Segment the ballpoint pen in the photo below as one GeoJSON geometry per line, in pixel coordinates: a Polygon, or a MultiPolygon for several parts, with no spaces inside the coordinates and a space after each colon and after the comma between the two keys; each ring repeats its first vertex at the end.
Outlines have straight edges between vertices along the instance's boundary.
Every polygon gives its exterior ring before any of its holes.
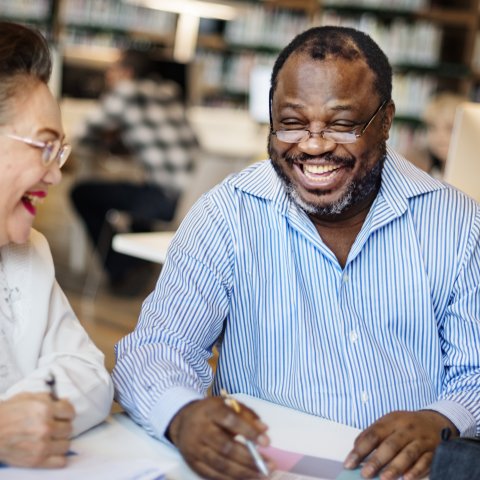
{"type": "MultiPolygon", "coordinates": [[[[266,476],[270,473],[266,464],[264,460],[258,451],[255,445],[252,441],[247,439],[242,435],[237,435],[236,438],[240,441],[245,444],[249,452],[252,457],[259,472],[266,476]]],[[[221,389],[221,395],[224,401],[224,403],[236,413],[240,413],[241,409],[240,405],[235,398],[231,397],[226,391],[225,389],[221,389]]]]}

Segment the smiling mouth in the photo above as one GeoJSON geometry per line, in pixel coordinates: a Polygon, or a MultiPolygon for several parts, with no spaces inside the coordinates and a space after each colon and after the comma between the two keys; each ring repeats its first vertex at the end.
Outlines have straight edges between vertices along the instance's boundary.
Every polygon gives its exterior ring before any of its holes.
{"type": "Polygon", "coordinates": [[[36,213],[36,206],[44,202],[44,197],[39,196],[30,194],[26,194],[21,199],[22,203],[26,209],[30,214],[35,215],[36,213]]]}
{"type": "Polygon", "coordinates": [[[305,176],[310,179],[315,180],[326,180],[333,176],[338,170],[342,168],[342,166],[336,165],[324,165],[306,164],[302,164],[302,170],[305,176]]]}

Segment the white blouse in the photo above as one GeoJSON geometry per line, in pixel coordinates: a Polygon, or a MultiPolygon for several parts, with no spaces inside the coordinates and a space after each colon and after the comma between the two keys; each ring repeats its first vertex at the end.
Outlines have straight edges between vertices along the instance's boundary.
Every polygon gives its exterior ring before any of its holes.
{"type": "Polygon", "coordinates": [[[21,245],[9,244],[1,247],[0,302],[0,326],[2,333],[0,340],[1,364],[5,375],[0,382],[0,401],[22,392],[46,392],[48,388],[45,382],[51,375],[55,376],[58,396],[70,400],[77,414],[73,423],[74,436],[102,421],[109,413],[113,395],[113,387],[109,374],[105,368],[103,355],[91,340],[78,320],[62,290],[56,281],[53,262],[47,241],[39,232],[32,230],[29,241],[21,245]]]}
{"type": "Polygon", "coordinates": [[[17,300],[20,292],[18,288],[10,288],[4,271],[2,259],[0,255],[0,393],[4,392],[15,383],[20,380],[22,376],[14,355],[12,346],[15,327],[15,315],[12,306],[12,300],[17,300]]]}

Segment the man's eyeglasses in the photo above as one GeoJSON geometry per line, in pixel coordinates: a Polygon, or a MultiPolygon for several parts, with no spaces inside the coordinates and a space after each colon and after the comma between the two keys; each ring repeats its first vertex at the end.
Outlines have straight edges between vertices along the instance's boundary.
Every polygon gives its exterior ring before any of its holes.
{"type": "Polygon", "coordinates": [[[312,132],[308,130],[273,130],[272,128],[271,134],[276,135],[279,140],[286,143],[300,143],[305,141],[315,134],[320,135],[323,139],[332,141],[338,144],[342,144],[355,143],[365,132],[372,123],[379,112],[387,104],[388,100],[385,100],[377,109],[369,120],[364,125],[358,134],[355,130],[347,131],[340,131],[333,128],[329,127],[319,132],[312,132]]]}
{"type": "Polygon", "coordinates": [[[42,150],[42,160],[44,165],[47,166],[51,165],[56,160],[60,169],[63,166],[71,153],[71,146],[67,143],[62,144],[62,141],[59,139],[43,142],[20,136],[10,133],[3,133],[3,135],[9,138],[20,141],[31,146],[42,150]]]}

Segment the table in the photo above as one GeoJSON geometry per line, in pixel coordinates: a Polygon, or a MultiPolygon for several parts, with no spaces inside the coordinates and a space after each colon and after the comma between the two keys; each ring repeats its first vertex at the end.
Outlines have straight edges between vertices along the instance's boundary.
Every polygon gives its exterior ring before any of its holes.
{"type": "MultiPolygon", "coordinates": [[[[238,400],[255,410],[264,422],[270,426],[269,433],[273,446],[296,452],[324,457],[342,461],[350,450],[359,430],[245,395],[234,395],[238,400]]],[[[102,424],[85,433],[73,441],[73,449],[83,452],[125,459],[138,457],[155,459],[164,462],[168,480],[200,480],[197,475],[191,471],[174,448],[151,437],[128,417],[124,414],[115,414],[102,424]]]]}
{"type": "Polygon", "coordinates": [[[128,233],[114,235],[112,243],[112,247],[115,251],[133,256],[139,258],[150,261],[163,264],[165,262],[167,250],[174,236],[175,232],[171,231],[165,232],[128,233]]]}

